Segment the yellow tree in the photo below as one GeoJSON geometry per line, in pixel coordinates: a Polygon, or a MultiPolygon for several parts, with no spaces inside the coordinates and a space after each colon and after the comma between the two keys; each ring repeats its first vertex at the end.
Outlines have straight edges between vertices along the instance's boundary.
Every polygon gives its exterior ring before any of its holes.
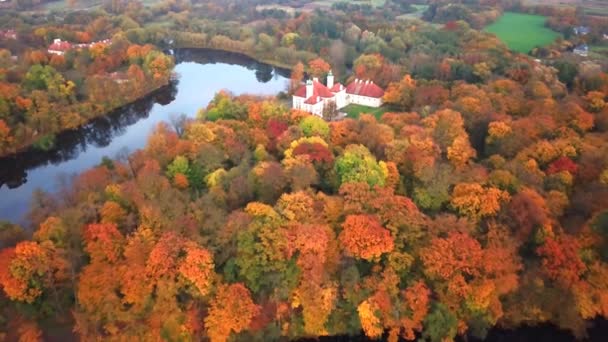
{"type": "Polygon", "coordinates": [[[414,103],[414,94],[416,87],[416,82],[412,79],[410,75],[408,74],[399,82],[390,83],[384,95],[384,102],[402,111],[409,111],[414,103]]]}
{"type": "Polygon", "coordinates": [[[477,183],[460,183],[455,186],[452,194],[451,205],[461,214],[474,220],[478,220],[484,217],[496,215],[501,208],[501,204],[509,201],[510,197],[508,193],[499,189],[492,187],[485,188],[481,185],[477,183]]]}

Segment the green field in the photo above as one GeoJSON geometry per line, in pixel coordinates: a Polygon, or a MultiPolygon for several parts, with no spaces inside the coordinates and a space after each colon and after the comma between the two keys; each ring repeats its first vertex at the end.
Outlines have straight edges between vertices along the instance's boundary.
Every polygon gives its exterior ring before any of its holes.
{"type": "Polygon", "coordinates": [[[420,19],[429,6],[428,5],[424,5],[414,4],[415,5],[410,5],[417,11],[411,12],[413,13],[408,13],[397,16],[396,19],[403,20],[405,20],[420,19]]]}
{"type": "Polygon", "coordinates": [[[510,12],[506,12],[496,22],[486,27],[485,31],[492,33],[499,37],[509,48],[515,51],[523,53],[527,53],[534,48],[538,46],[544,46],[550,44],[560,35],[544,26],[546,18],[542,16],[510,12]]]}
{"type": "Polygon", "coordinates": [[[351,104],[339,110],[347,114],[347,117],[356,119],[359,118],[360,114],[370,114],[374,115],[379,120],[383,114],[388,110],[383,107],[376,108],[360,105],[355,104],[351,104]]]}

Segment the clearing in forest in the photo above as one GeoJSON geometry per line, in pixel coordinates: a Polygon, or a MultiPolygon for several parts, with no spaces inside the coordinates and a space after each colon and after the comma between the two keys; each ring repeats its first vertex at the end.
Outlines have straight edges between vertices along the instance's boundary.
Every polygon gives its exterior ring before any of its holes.
{"type": "Polygon", "coordinates": [[[486,27],[485,31],[496,35],[512,50],[526,54],[535,47],[549,45],[560,35],[557,32],[553,31],[545,26],[546,17],[537,15],[526,14],[510,12],[505,12],[496,22],[486,27]]]}
{"type": "Polygon", "coordinates": [[[375,108],[362,105],[354,104],[350,104],[339,111],[346,113],[346,116],[350,118],[358,119],[360,115],[364,113],[373,115],[379,120],[386,111],[388,110],[384,107],[375,108]]]}

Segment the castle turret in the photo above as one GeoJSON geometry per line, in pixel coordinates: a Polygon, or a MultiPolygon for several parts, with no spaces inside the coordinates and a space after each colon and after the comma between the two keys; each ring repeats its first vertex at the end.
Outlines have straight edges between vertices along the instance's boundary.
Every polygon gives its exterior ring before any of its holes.
{"type": "Polygon", "coordinates": [[[334,77],[332,71],[330,70],[327,76],[327,87],[331,89],[334,85],[334,77]]]}
{"type": "Polygon", "coordinates": [[[313,93],[313,82],[310,80],[309,79],[306,83],[306,99],[312,97],[313,93]]]}

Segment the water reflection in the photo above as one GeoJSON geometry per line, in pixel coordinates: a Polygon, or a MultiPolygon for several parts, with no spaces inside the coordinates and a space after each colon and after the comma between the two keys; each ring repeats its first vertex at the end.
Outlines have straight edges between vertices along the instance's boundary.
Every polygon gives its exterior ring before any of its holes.
{"type": "Polygon", "coordinates": [[[242,66],[250,70],[255,71],[256,79],[262,83],[267,83],[275,77],[290,78],[290,70],[279,68],[263,63],[244,55],[221,51],[205,49],[181,49],[174,52],[174,56],[177,62],[194,62],[202,64],[215,64],[217,63],[242,66]]]}
{"type": "Polygon", "coordinates": [[[47,152],[29,151],[5,158],[0,159],[0,220],[20,221],[27,209],[33,191],[39,188],[46,191],[56,191],[58,178],[71,179],[72,175],[98,164],[103,156],[113,157],[118,153],[127,149],[131,151],[143,147],[150,131],[158,122],[167,120],[171,113],[184,113],[192,117],[199,108],[206,106],[218,90],[227,89],[237,94],[246,93],[275,94],[285,89],[289,71],[279,70],[241,55],[207,50],[177,50],[175,54],[177,65],[175,71],[179,76],[177,80],[151,94],[145,98],[101,118],[96,119],[80,129],[63,133],[57,136],[55,149],[47,152]]]}
{"type": "Polygon", "coordinates": [[[62,133],[57,136],[55,148],[47,152],[31,150],[0,160],[0,187],[5,184],[11,189],[16,188],[27,182],[27,170],[51,163],[56,164],[69,160],[76,159],[80,153],[86,152],[88,147],[104,147],[109,145],[114,137],[125,133],[128,127],[148,116],[155,103],[166,105],[173,101],[177,92],[177,81],[174,81],[167,86],[161,88],[146,98],[115,111],[108,115],[94,120],[79,129],[62,133]]]}

